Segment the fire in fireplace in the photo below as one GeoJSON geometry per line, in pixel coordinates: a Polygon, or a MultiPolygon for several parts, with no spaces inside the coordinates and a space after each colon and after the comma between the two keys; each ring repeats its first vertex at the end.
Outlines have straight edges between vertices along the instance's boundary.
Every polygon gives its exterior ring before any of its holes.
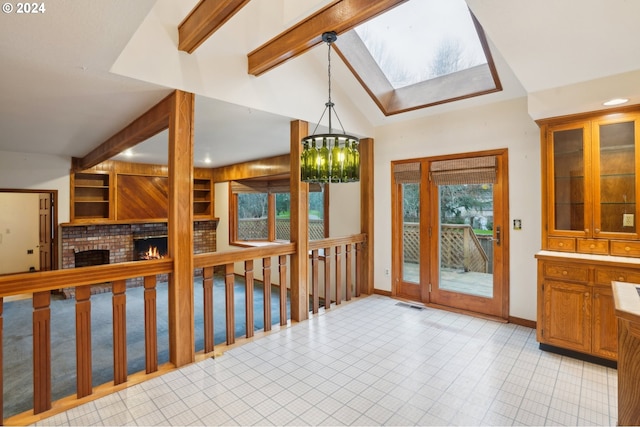
{"type": "Polygon", "coordinates": [[[142,260],[161,259],[165,257],[167,253],[167,236],[150,236],[144,237],[134,238],[134,247],[136,258],[136,260],[142,260]]]}

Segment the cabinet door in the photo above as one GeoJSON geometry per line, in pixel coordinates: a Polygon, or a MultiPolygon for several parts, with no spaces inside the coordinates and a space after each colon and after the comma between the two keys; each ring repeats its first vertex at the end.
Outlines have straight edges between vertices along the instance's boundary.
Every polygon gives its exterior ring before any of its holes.
{"type": "Polygon", "coordinates": [[[583,122],[549,127],[547,135],[548,144],[547,149],[547,181],[549,198],[548,213],[549,234],[553,235],[586,237],[590,236],[591,210],[589,206],[591,195],[585,190],[590,188],[590,177],[587,171],[587,167],[590,163],[591,152],[588,148],[590,139],[590,127],[583,122]]]}
{"type": "Polygon", "coordinates": [[[637,137],[640,133],[639,126],[640,122],[635,115],[626,115],[621,118],[594,121],[592,130],[593,138],[592,150],[594,178],[593,182],[594,212],[594,237],[634,239],[638,238],[638,229],[636,223],[638,212],[637,200],[638,188],[638,178],[636,172],[638,165],[638,150],[636,146],[637,137]]]}
{"type": "Polygon", "coordinates": [[[617,357],[618,344],[617,335],[618,325],[614,307],[613,295],[611,287],[603,286],[595,286],[593,290],[593,344],[592,353],[597,356],[615,360],[617,357]]]}
{"type": "Polygon", "coordinates": [[[587,285],[547,280],[543,284],[543,298],[544,302],[543,311],[543,328],[542,336],[545,343],[568,349],[589,353],[591,349],[591,321],[590,317],[591,305],[591,294],[587,285]]]}

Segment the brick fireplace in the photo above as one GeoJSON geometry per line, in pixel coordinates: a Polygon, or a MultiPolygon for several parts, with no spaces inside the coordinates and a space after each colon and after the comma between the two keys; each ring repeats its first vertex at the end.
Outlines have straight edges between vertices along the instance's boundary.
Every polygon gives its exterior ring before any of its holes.
{"type": "MultiPolygon", "coordinates": [[[[102,253],[104,257],[102,263],[114,264],[124,262],[140,260],[135,242],[147,239],[155,239],[167,236],[167,223],[137,223],[135,224],[96,224],[88,225],[66,224],[61,226],[62,258],[62,269],[75,268],[77,254],[81,252],[102,253]],[[108,260],[105,256],[108,250],[108,260]]],[[[216,235],[217,221],[194,221],[194,253],[212,252],[216,250],[216,235]]],[[[133,279],[126,282],[128,287],[142,285],[142,279],[133,279]]]]}

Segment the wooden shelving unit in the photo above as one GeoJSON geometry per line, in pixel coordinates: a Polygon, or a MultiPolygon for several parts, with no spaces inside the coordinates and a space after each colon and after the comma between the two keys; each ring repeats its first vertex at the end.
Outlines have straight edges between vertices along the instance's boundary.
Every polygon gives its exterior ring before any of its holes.
{"type": "MultiPolygon", "coordinates": [[[[71,174],[71,223],[118,223],[124,221],[166,221],[168,185],[166,166],[140,164],[112,161],[102,163],[94,168],[71,174]],[[134,205],[129,199],[135,197],[137,201],[134,205]],[[128,183],[128,187],[122,187],[123,183],[128,183]]],[[[210,169],[199,169],[194,169],[193,202],[194,220],[214,220],[214,188],[210,169]]]]}
{"type": "Polygon", "coordinates": [[[72,221],[94,221],[107,220],[111,218],[111,174],[96,172],[94,173],[84,172],[72,174],[71,180],[72,192],[72,221]]]}

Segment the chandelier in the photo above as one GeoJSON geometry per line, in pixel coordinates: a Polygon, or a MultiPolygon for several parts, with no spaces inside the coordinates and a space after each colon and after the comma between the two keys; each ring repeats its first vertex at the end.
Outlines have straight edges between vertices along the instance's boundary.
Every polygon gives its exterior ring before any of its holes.
{"type": "Polygon", "coordinates": [[[313,183],[339,183],[359,181],[360,168],[359,139],[345,133],[344,128],[334,108],[334,104],[331,100],[331,44],[337,40],[337,34],[333,32],[324,32],[321,39],[328,44],[328,101],[313,134],[302,139],[302,149],[300,162],[301,168],[301,181],[313,183]],[[318,126],[328,111],[328,120],[329,132],[325,134],[315,134],[318,126]],[[332,112],[342,128],[342,134],[332,133],[332,112]]]}

